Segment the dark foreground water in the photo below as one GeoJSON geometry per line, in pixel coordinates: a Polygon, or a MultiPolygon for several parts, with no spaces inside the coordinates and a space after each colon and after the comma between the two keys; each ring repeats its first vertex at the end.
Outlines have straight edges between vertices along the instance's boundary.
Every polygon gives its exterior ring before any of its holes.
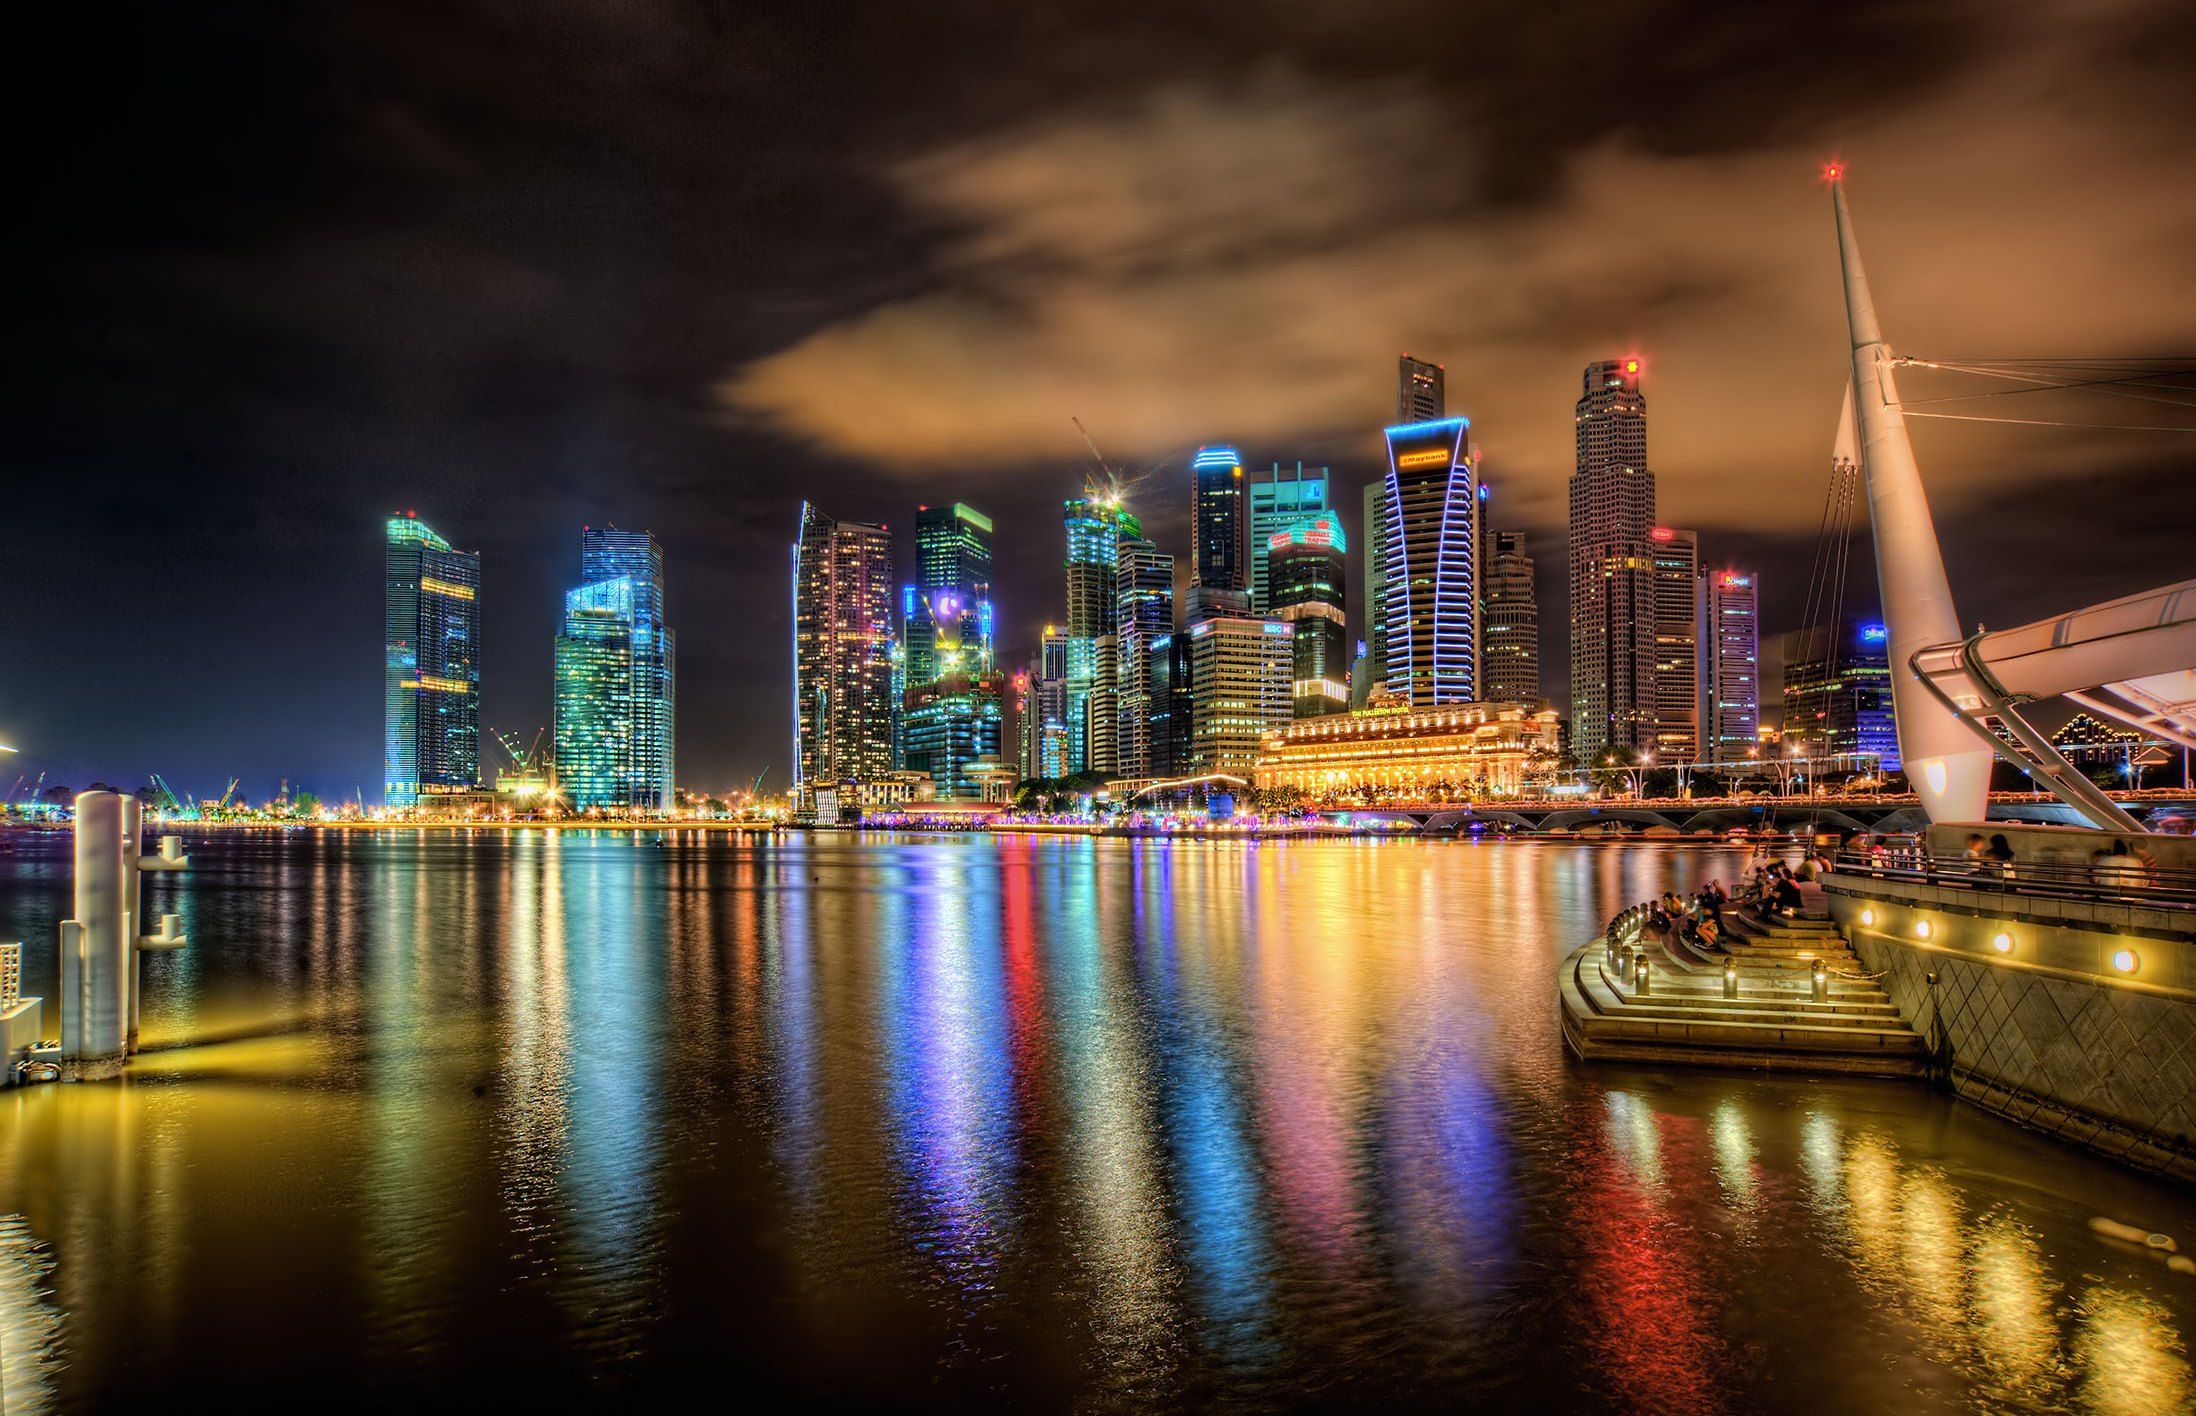
{"type": "MultiPolygon", "coordinates": [[[[0,1092],[0,1393],[7,1416],[174,1393],[241,1406],[359,1407],[467,1396],[516,1408],[594,1406],[627,1391],[723,1405],[768,1398],[1083,1406],[1435,1403],[1486,1408],[2184,1410],[2196,1279],[2091,1229],[2098,1215],[2196,1241],[2193,1199],[1902,1084],[1586,1069],[1564,1057],[1551,966],[1622,903],[1738,865],[1732,854],[1667,847],[1379,842],[1168,844],[1014,838],[641,838],[533,833],[458,835],[229,834],[193,843],[194,871],[156,896],[185,914],[191,947],[147,963],[147,1050],[126,1082],[0,1092]]],[[[32,990],[51,992],[53,922],[67,910],[65,842],[16,839],[0,860],[0,935],[27,941],[32,990]]]]}

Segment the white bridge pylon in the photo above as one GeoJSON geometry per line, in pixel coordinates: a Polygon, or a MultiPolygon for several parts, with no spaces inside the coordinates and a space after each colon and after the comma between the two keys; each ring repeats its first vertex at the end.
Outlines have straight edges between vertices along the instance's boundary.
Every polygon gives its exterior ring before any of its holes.
{"type": "Polygon", "coordinates": [[[1828,169],[1840,246],[1853,365],[1834,458],[1859,458],[1868,490],[1898,735],[1907,773],[1932,822],[1983,820],[1993,754],[2002,755],[2102,828],[2138,832],[2143,827],[2062,756],[2017,710],[2023,703],[2061,695],[2126,725],[2186,746],[2196,746],[2196,581],[2186,581],[2009,630],[1962,635],[1892,371],[1892,356],[1880,330],[1851,224],[1841,166],[1828,169]],[[2004,739],[1988,726],[1991,717],[2004,724],[2004,739]]]}

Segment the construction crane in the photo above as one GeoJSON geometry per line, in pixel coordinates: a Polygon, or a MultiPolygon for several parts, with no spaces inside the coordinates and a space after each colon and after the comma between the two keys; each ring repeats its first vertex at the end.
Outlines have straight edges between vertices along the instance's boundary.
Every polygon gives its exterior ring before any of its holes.
{"type": "Polygon", "coordinates": [[[1117,503],[1123,499],[1130,488],[1146,479],[1147,474],[1131,477],[1125,476],[1105,458],[1078,417],[1071,415],[1071,421],[1086,445],[1096,466],[1105,479],[1104,485],[1086,484],[1086,490],[1092,497],[1104,499],[1117,503]]]}
{"type": "Polygon", "coordinates": [[[232,777],[227,787],[213,808],[218,811],[227,809],[240,783],[240,777],[232,777]]]}

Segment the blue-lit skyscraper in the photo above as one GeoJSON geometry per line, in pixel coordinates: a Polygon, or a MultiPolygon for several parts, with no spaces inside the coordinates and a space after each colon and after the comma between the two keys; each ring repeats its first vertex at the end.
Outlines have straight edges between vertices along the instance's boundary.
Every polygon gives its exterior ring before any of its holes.
{"type": "Polygon", "coordinates": [[[1193,499],[1191,532],[1194,553],[1193,580],[1197,586],[1212,590],[1246,591],[1250,589],[1248,553],[1249,502],[1241,458],[1232,446],[1210,445],[1199,448],[1191,463],[1193,499]]]}
{"type": "Polygon", "coordinates": [[[1810,757],[1875,755],[1887,771],[1902,768],[1889,681],[1888,634],[1881,620],[1847,617],[1833,624],[1819,625],[1791,632],[1786,638],[1783,695],[1784,739],[1810,757]]]}
{"type": "Polygon", "coordinates": [[[413,808],[436,796],[473,789],[479,784],[478,713],[479,649],[477,596],[480,580],[478,554],[456,550],[410,512],[386,522],[385,573],[385,803],[392,807],[413,808]]]}
{"type": "Polygon", "coordinates": [[[1118,771],[1117,727],[1115,693],[1101,690],[1118,682],[1118,663],[1101,667],[1101,653],[1117,653],[1117,561],[1121,536],[1140,537],[1140,521],[1120,507],[1116,496],[1093,495],[1067,501],[1062,510],[1066,545],[1065,700],[1068,773],[1118,771]]]}
{"type": "Polygon", "coordinates": [[[1469,420],[1455,417],[1391,426],[1384,431],[1389,460],[1383,508],[1385,582],[1382,619],[1386,690],[1420,707],[1477,701],[1478,505],[1476,468],[1468,446],[1469,420]]]}
{"type": "Polygon", "coordinates": [[[582,529],[581,585],[567,593],[563,626],[555,645],[554,750],[559,789],[573,808],[662,812],[672,808],[675,746],[675,654],[673,633],[666,624],[661,548],[649,532],[625,532],[613,527],[582,529]]]}
{"type": "Polygon", "coordinates": [[[1323,512],[1270,535],[1267,547],[1272,605],[1268,616],[1290,625],[1292,640],[1292,706],[1296,718],[1349,711],[1351,657],[1346,622],[1346,535],[1337,517],[1323,512]]]}

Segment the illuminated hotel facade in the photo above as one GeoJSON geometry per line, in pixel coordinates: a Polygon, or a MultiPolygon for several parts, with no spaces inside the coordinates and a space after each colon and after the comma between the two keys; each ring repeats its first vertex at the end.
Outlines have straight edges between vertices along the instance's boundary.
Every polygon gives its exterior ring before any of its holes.
{"type": "Polygon", "coordinates": [[[1297,720],[1265,736],[1254,776],[1259,788],[1303,791],[1316,798],[1423,801],[1521,795],[1530,785],[1552,780],[1560,762],[1560,721],[1553,709],[1537,711],[1525,703],[1465,703],[1432,707],[1381,706],[1362,711],[1297,720]]]}
{"type": "Polygon", "coordinates": [[[1383,513],[1384,602],[1381,611],[1386,692],[1422,708],[1473,702],[1478,693],[1478,478],[1468,445],[1469,421],[1459,417],[1392,426],[1384,430],[1388,457],[1383,513]]]}
{"type": "Polygon", "coordinates": [[[474,791],[479,785],[479,665],[478,592],[481,568],[477,553],[459,551],[410,513],[387,520],[385,555],[385,804],[412,809],[437,797],[474,791]]]}

